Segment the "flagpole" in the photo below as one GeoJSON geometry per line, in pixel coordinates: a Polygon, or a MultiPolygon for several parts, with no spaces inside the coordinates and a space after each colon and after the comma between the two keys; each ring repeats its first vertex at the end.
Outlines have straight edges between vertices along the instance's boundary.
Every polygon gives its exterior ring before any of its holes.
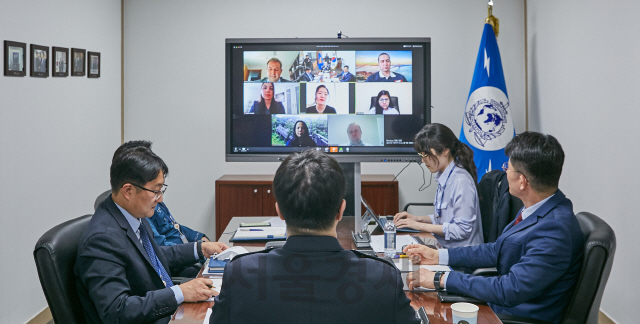
{"type": "Polygon", "coordinates": [[[527,18],[527,0],[524,0],[524,48],[525,82],[525,131],[528,131],[529,121],[528,114],[529,94],[528,89],[529,91],[528,82],[528,34],[527,23],[528,25],[527,18]]]}

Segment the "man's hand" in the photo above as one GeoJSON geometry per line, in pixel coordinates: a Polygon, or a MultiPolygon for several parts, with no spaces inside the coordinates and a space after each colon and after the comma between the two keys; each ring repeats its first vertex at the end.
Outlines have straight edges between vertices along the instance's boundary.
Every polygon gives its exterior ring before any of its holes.
{"type": "Polygon", "coordinates": [[[403,251],[414,264],[435,265],[439,264],[439,254],[437,250],[428,247],[423,245],[417,244],[410,244],[404,247],[403,251]]]}
{"type": "Polygon", "coordinates": [[[207,258],[208,258],[215,253],[219,253],[229,248],[226,244],[218,242],[202,242],[202,249],[203,255],[207,258]]]}
{"type": "Polygon", "coordinates": [[[434,280],[435,272],[430,271],[426,269],[421,269],[407,274],[406,281],[408,287],[413,290],[416,287],[421,287],[433,289],[435,288],[433,280],[434,280]]]}
{"type": "Polygon", "coordinates": [[[203,278],[196,278],[178,286],[182,291],[184,298],[184,302],[192,302],[203,301],[208,299],[213,296],[214,292],[211,287],[213,284],[212,280],[203,278]]]}

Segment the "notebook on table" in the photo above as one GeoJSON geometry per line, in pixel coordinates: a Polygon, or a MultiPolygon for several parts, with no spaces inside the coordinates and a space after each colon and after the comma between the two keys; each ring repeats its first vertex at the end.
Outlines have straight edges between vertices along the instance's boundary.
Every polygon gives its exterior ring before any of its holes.
{"type": "Polygon", "coordinates": [[[265,241],[282,240],[286,240],[286,227],[275,227],[246,227],[240,228],[235,232],[233,236],[230,240],[231,242],[242,241],[265,241]]]}

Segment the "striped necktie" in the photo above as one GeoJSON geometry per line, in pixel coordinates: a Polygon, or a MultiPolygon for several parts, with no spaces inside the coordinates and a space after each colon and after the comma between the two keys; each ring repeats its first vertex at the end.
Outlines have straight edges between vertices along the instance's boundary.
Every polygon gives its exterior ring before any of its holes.
{"type": "Polygon", "coordinates": [[[139,228],[141,241],[143,246],[152,262],[154,269],[158,274],[166,287],[172,287],[173,284],[167,272],[158,258],[151,243],[145,227],[141,221],[139,228]]]}

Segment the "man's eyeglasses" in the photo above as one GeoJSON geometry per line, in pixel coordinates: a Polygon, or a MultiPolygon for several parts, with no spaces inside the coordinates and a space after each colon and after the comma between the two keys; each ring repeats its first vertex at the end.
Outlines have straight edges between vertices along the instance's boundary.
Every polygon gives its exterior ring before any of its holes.
{"type": "MultiPolygon", "coordinates": [[[[508,162],[509,161],[505,162],[502,166],[503,171],[507,172],[508,168],[509,170],[508,162]]],[[[523,173],[519,171],[514,169],[513,171],[516,172],[520,173],[525,179],[528,183],[528,180],[524,174],[525,173],[523,173]]]]}
{"type": "Polygon", "coordinates": [[[162,189],[158,190],[151,190],[135,184],[131,183],[134,186],[143,190],[151,192],[155,194],[154,199],[155,200],[157,200],[166,192],[168,185],[164,183],[162,189]]]}

